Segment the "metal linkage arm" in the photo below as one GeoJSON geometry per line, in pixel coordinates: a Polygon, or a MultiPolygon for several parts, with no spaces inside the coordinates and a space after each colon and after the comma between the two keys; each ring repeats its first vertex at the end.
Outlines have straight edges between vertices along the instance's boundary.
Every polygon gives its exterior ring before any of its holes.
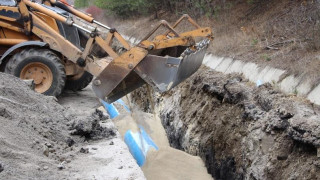
{"type": "Polygon", "coordinates": [[[195,41],[194,38],[197,37],[205,37],[210,39],[211,41],[213,38],[213,34],[211,29],[209,28],[201,28],[189,15],[185,14],[181,18],[177,20],[174,26],[170,26],[167,21],[161,21],[159,25],[154,28],[139,44],[139,46],[150,50],[155,49],[160,49],[177,46],[191,46],[195,45],[195,41]],[[178,34],[174,28],[175,28],[185,19],[193,25],[196,29],[196,30],[191,31],[178,34]],[[162,26],[164,26],[169,30],[164,34],[156,36],[152,41],[147,40],[162,26]]]}
{"type": "Polygon", "coordinates": [[[179,35],[167,21],[163,20],[161,20],[159,24],[160,25],[158,25],[149,33],[145,36],[146,37],[142,39],[140,43],[143,41],[147,40],[148,39],[162,26],[168,29],[168,31],[173,33],[176,37],[179,37],[179,35]]]}
{"type": "Polygon", "coordinates": [[[50,3],[54,6],[56,6],[64,10],[81,18],[82,19],[83,19],[88,22],[92,23],[94,19],[94,18],[78,10],[74,9],[74,8],[63,3],[57,0],[50,0],[50,3]]]}
{"type": "Polygon", "coordinates": [[[198,29],[201,28],[200,25],[197,24],[188,14],[184,14],[182,17],[177,20],[173,26],[173,28],[175,28],[185,19],[187,19],[194,27],[198,29]]]}
{"type": "Polygon", "coordinates": [[[56,6],[76,16],[90,23],[94,23],[108,30],[109,30],[113,29],[109,27],[100,22],[96,21],[93,17],[87,14],[76,9],[71,6],[69,6],[63,3],[58,0],[45,0],[48,1],[54,6],[56,6]]]}

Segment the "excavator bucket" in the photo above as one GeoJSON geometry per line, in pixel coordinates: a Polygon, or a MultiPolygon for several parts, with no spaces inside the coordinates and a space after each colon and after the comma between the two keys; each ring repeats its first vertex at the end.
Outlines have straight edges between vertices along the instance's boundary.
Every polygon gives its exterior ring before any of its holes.
{"type": "Polygon", "coordinates": [[[115,88],[113,90],[105,99],[109,103],[113,102],[125,95],[147,83],[156,90],[161,93],[165,92],[171,89],[189,77],[198,70],[201,65],[208,47],[210,40],[206,39],[196,45],[194,51],[190,48],[184,47],[172,47],[172,49],[185,49],[181,53],[175,54],[176,57],[171,56],[167,55],[166,56],[152,55],[151,54],[147,55],[123,81],[115,88]]]}
{"type": "MultiPolygon", "coordinates": [[[[115,55],[113,60],[99,75],[93,82],[93,89],[97,96],[109,103],[111,103],[145,84],[149,84],[154,89],[161,93],[168,91],[177,85],[197,71],[201,65],[210,41],[214,38],[210,28],[202,28],[193,21],[188,15],[184,15],[172,26],[167,22],[163,20],[139,43],[135,47],[131,48],[127,45],[127,51],[123,54],[119,56],[115,55]],[[175,28],[183,19],[187,19],[196,29],[194,30],[178,34],[175,28]],[[148,41],[161,26],[167,28],[167,32],[154,37],[152,41],[148,41]],[[196,39],[201,41],[196,44],[196,39]]],[[[104,47],[111,42],[112,37],[110,35],[105,46],[98,38],[96,42],[101,42],[100,46],[104,47]]]]}
{"type": "Polygon", "coordinates": [[[205,55],[208,46],[209,40],[205,40],[196,46],[196,50],[194,51],[188,48],[182,53],[180,57],[175,57],[167,56],[163,57],[154,55],[149,55],[136,67],[135,71],[141,78],[155,89],[162,93],[167,91],[171,89],[177,85],[197,71],[201,65],[205,55]]]}

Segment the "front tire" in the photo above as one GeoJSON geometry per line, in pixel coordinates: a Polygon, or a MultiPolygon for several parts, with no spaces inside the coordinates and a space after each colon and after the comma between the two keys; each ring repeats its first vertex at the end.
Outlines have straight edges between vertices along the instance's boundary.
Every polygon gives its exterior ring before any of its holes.
{"type": "Polygon", "coordinates": [[[56,54],[51,51],[47,49],[40,49],[30,48],[32,49],[27,49],[20,51],[22,52],[17,53],[10,59],[6,65],[5,72],[13,75],[22,79],[33,79],[35,84],[35,91],[36,91],[45,95],[54,96],[59,96],[64,88],[66,80],[66,75],[64,66],[59,58],[56,54]]]}
{"type": "Polygon", "coordinates": [[[76,75],[67,77],[67,79],[65,89],[71,90],[74,91],[79,91],[83,89],[89,85],[93,78],[93,75],[92,75],[86,71],[84,71],[76,75]]]}

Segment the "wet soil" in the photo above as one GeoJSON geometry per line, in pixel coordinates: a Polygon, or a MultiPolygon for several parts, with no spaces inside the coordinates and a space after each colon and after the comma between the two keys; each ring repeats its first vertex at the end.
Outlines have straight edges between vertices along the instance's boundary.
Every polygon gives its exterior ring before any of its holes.
{"type": "Polygon", "coordinates": [[[118,117],[113,120],[119,131],[122,136],[129,130],[135,133],[138,132],[138,126],[142,126],[148,134],[153,140],[159,149],[160,150],[155,150],[154,148],[150,148],[147,155],[146,163],[141,167],[147,179],[157,180],[161,180],[165,179],[170,180],[192,180],[194,179],[209,180],[213,178],[208,174],[206,169],[204,163],[200,157],[191,155],[185,152],[176,149],[169,146],[169,142],[164,129],[161,124],[161,120],[155,115],[148,113],[142,112],[139,110],[135,109],[132,114],[130,113],[123,113],[118,117]]]}

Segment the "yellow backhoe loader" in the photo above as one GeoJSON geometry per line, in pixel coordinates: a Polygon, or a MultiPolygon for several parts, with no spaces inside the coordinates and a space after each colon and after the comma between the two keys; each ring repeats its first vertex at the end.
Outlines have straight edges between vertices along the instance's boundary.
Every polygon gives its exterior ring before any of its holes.
{"type": "Polygon", "coordinates": [[[187,15],[182,16],[173,26],[162,20],[141,42],[132,47],[116,30],[99,22],[89,15],[73,8],[73,7],[57,0],[45,0],[40,3],[28,0],[0,0],[0,66],[2,71],[12,74],[23,79],[34,79],[35,91],[48,95],[58,96],[64,88],[75,90],[79,90],[87,86],[93,78],[92,87],[98,97],[110,103],[123,96],[146,83],[162,93],[169,90],[190,76],[200,67],[209,43],[213,38],[212,30],[208,28],[203,28],[187,15]],[[185,19],[195,28],[191,31],[178,33],[175,29],[185,19]],[[115,38],[126,51],[120,53],[111,48],[115,38]],[[155,34],[161,26],[169,31],[159,35],[155,34]],[[99,29],[104,29],[107,33],[103,35],[99,29]],[[106,57],[101,56],[101,50],[105,53],[106,57]],[[80,19],[81,23],[74,20],[75,18],[80,19]]]}

